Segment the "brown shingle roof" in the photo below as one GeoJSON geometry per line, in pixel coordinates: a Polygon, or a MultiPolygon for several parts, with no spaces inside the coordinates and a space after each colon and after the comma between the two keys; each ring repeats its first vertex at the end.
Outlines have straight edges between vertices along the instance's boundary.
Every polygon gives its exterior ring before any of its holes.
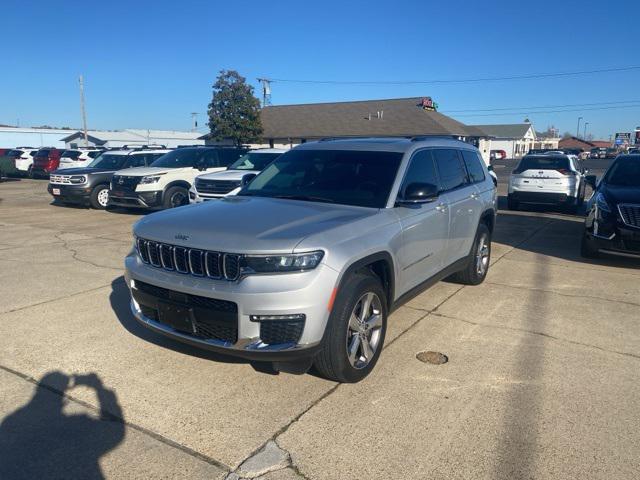
{"type": "Polygon", "coordinates": [[[467,130],[465,125],[438,112],[425,110],[419,105],[423,97],[327,103],[273,106],[265,107],[261,113],[265,139],[276,139],[289,138],[310,139],[328,137],[393,136],[442,135],[465,136],[475,136],[467,130]]]}

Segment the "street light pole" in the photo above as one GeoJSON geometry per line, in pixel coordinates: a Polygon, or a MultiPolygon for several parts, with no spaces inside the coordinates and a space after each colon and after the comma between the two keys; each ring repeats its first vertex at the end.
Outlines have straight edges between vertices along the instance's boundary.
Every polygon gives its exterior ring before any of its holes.
{"type": "Polygon", "coordinates": [[[584,117],[578,117],[578,121],[576,137],[579,138],[580,124],[580,123],[583,118],[584,117]]]}
{"type": "Polygon", "coordinates": [[[585,122],[584,125],[584,133],[583,138],[586,142],[586,135],[587,129],[587,125],[589,125],[589,122],[585,122]]]}

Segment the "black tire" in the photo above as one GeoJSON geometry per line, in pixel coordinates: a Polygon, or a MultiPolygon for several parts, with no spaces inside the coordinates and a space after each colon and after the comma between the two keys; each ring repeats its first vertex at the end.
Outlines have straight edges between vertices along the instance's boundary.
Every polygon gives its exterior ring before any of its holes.
{"type": "Polygon", "coordinates": [[[97,209],[106,209],[108,202],[108,196],[109,186],[104,184],[103,185],[99,185],[93,188],[90,197],[90,204],[92,208],[97,209]]]}
{"type": "Polygon", "coordinates": [[[455,282],[467,285],[479,285],[484,281],[489,270],[491,257],[491,233],[486,224],[480,223],[478,227],[475,239],[472,248],[470,256],[470,260],[465,268],[450,277],[455,282]]]}
{"type": "Polygon", "coordinates": [[[189,202],[188,190],[182,187],[175,186],[169,188],[165,193],[163,199],[163,208],[167,209],[169,208],[173,208],[184,205],[187,205],[189,202]]]}
{"type": "Polygon", "coordinates": [[[520,206],[518,201],[514,199],[511,195],[508,195],[507,200],[507,205],[509,210],[516,211],[520,209],[520,206]]]}
{"type": "Polygon", "coordinates": [[[593,259],[599,257],[599,252],[598,248],[594,245],[592,241],[585,232],[583,235],[581,243],[581,256],[585,258],[593,259]]]}
{"type": "MultiPolygon", "coordinates": [[[[323,340],[323,346],[321,351],[314,360],[315,369],[323,376],[331,380],[344,383],[355,383],[365,378],[374,368],[384,345],[384,340],[386,333],[388,309],[385,292],[379,280],[371,274],[361,273],[356,273],[343,280],[332,309],[323,340]],[[357,334],[353,335],[349,326],[352,313],[360,304],[363,297],[370,293],[376,296],[381,317],[381,323],[379,328],[375,330],[376,340],[374,353],[367,363],[358,367],[353,365],[346,350],[357,334]]],[[[371,329],[370,334],[372,339],[375,331],[371,329]]],[[[361,343],[355,349],[363,348],[361,343]]],[[[370,305],[377,304],[375,300],[370,305]]],[[[371,312],[376,313],[372,308],[371,312]]]]}

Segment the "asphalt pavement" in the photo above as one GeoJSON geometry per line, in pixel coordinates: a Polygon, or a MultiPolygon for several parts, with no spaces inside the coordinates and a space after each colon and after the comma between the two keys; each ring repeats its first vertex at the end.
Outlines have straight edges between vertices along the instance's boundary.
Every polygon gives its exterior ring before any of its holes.
{"type": "MultiPolygon", "coordinates": [[[[628,479],[640,477],[640,417],[637,404],[640,387],[640,261],[611,257],[588,262],[578,255],[583,219],[549,210],[532,212],[500,212],[495,232],[490,273],[484,284],[473,288],[441,281],[390,316],[386,345],[375,371],[359,385],[341,385],[310,375],[275,374],[268,366],[208,353],[166,339],[138,326],[128,310],[128,292],[123,281],[123,258],[132,246],[131,226],[142,214],[121,211],[108,212],[51,205],[45,181],[19,180],[0,184],[0,478],[153,478],[374,479],[391,478],[504,479],[628,479]],[[449,360],[440,366],[419,361],[417,354],[424,351],[442,352],[449,360]]],[[[506,193],[504,179],[513,166],[496,163],[501,195],[506,193]]]]}

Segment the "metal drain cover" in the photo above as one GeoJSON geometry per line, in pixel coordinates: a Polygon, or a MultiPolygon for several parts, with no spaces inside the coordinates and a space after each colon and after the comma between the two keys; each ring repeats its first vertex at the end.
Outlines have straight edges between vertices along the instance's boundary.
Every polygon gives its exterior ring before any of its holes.
{"type": "Polygon", "coordinates": [[[423,351],[416,354],[416,357],[419,361],[436,365],[444,364],[448,362],[448,357],[440,352],[428,351],[423,351]]]}

